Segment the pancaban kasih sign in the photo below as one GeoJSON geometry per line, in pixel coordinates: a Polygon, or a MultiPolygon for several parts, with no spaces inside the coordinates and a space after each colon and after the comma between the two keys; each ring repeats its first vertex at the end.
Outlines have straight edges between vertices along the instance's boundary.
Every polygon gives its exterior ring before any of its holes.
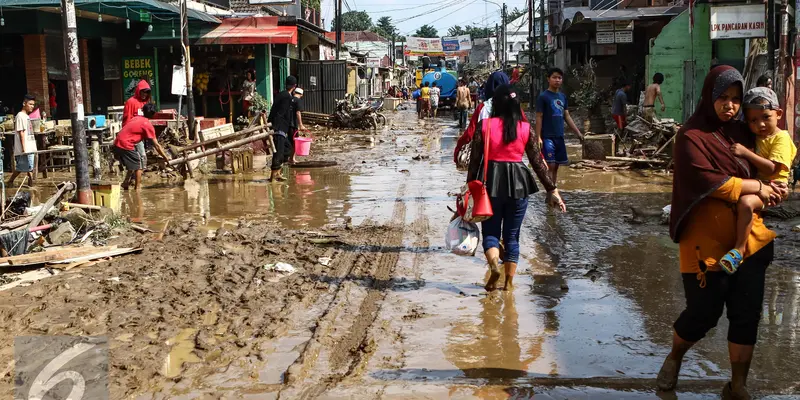
{"type": "Polygon", "coordinates": [[[766,37],[766,5],[762,3],[760,4],[754,4],[731,6],[712,6],[710,9],[710,39],[714,40],[725,39],[754,38],[766,37]]]}

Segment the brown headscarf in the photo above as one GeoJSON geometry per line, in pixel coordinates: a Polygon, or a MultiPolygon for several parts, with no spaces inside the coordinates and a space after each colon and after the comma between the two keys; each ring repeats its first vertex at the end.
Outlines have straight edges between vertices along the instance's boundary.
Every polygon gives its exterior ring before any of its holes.
{"type": "Polygon", "coordinates": [[[682,228],[693,207],[720,187],[732,177],[751,178],[751,166],[745,160],[735,157],[730,148],[733,143],[740,143],[749,148],[753,148],[754,140],[745,123],[735,117],[727,122],[723,122],[718,118],[713,105],[716,99],[732,85],[737,85],[743,89],[743,79],[740,73],[732,67],[723,65],[713,68],[705,78],[700,102],[695,112],[678,133],[674,149],[673,158],[675,170],[670,221],[670,235],[674,242],[679,242],[682,228]]]}

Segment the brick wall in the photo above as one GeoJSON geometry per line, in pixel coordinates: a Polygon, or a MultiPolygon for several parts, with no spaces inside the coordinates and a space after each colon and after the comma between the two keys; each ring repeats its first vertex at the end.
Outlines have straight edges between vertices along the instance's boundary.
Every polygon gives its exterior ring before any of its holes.
{"type": "Polygon", "coordinates": [[[89,62],[88,39],[80,39],[79,43],[81,75],[81,81],[83,89],[83,100],[85,115],[94,115],[95,113],[92,108],[91,101],[91,87],[89,71],[89,62]]]}
{"type": "Polygon", "coordinates": [[[50,116],[50,112],[48,98],[48,81],[45,40],[45,35],[38,34],[36,35],[23,35],[26,82],[27,86],[27,93],[36,97],[36,103],[50,116]]]}

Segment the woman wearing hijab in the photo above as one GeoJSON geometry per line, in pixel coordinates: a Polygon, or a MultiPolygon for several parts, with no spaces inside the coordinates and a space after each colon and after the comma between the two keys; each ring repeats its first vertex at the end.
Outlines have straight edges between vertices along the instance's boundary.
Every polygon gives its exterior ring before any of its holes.
{"type": "Polygon", "coordinates": [[[502,290],[508,290],[512,285],[520,253],[519,240],[521,225],[524,219],[528,205],[528,197],[538,190],[531,171],[523,161],[523,155],[527,156],[540,181],[547,191],[547,200],[549,204],[560,208],[562,212],[566,212],[566,207],[547,171],[547,167],[542,159],[539,144],[529,123],[523,120],[523,113],[515,92],[507,85],[494,88],[492,100],[494,104],[491,117],[482,120],[472,141],[468,181],[485,178],[485,183],[492,206],[493,216],[482,223],[483,246],[490,272],[490,276],[485,287],[486,291],[494,291],[500,276],[500,240],[502,236],[505,254],[502,260],[505,272],[505,283],[502,290]],[[489,141],[489,154],[484,161],[484,139],[489,141]],[[487,173],[483,178],[484,167],[487,173]]]}
{"type": "Polygon", "coordinates": [[[672,349],[659,372],[657,383],[660,390],[672,390],[676,386],[683,357],[689,349],[716,325],[726,306],[729,322],[728,337],[732,379],[723,389],[722,399],[750,399],[745,385],[756,340],[764,292],[765,272],[773,257],[775,234],[766,228],[761,217],[756,213],[747,245],[744,263],[734,275],[727,275],[717,263],[735,242],[736,222],[735,205],[741,195],[756,194],[767,204],[775,205],[784,194],[773,187],[751,178],[754,169],[748,162],[733,155],[730,148],[735,142],[753,148],[754,139],[743,122],[738,120],[743,88],[743,77],[732,67],[723,65],[713,68],[706,77],[699,105],[677,136],[673,157],[675,168],[670,226],[670,236],[679,246],[680,270],[685,291],[686,307],[674,324],[672,349]]]}
{"type": "MultiPolygon", "coordinates": [[[[458,155],[462,148],[472,140],[479,122],[489,118],[492,113],[492,107],[494,92],[500,87],[504,85],[508,85],[510,81],[508,75],[501,71],[496,71],[489,76],[485,86],[485,95],[487,100],[477,106],[470,120],[468,127],[458,140],[455,147],[454,158],[454,162],[458,163],[458,155]]],[[[522,117],[522,121],[528,122],[524,113],[520,110],[522,117]]]]}

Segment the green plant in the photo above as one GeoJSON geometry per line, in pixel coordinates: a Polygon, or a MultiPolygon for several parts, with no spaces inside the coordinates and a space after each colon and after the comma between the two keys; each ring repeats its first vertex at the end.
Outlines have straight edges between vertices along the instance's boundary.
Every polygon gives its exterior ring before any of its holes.
{"type": "Polygon", "coordinates": [[[573,75],[577,81],[577,88],[572,94],[579,108],[590,111],[595,109],[599,105],[602,100],[601,92],[597,84],[597,80],[595,70],[597,66],[595,60],[591,59],[588,62],[572,70],[573,75]]]}
{"type": "Polygon", "coordinates": [[[259,112],[266,113],[270,107],[268,101],[262,96],[258,93],[255,93],[252,97],[250,104],[250,112],[254,113],[259,112]]]}

